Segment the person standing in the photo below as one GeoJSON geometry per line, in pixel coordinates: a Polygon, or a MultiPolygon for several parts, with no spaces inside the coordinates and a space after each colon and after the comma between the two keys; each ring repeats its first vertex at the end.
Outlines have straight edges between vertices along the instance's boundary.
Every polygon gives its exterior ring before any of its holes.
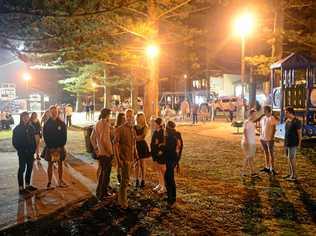
{"type": "Polygon", "coordinates": [[[136,116],[136,123],[137,123],[134,127],[136,134],[136,146],[139,159],[137,160],[136,167],[136,175],[135,173],[136,181],[136,187],[139,187],[144,188],[145,186],[145,177],[146,173],[145,160],[146,158],[150,157],[150,154],[148,145],[145,139],[148,132],[148,126],[146,122],[146,118],[144,113],[138,113],[136,116]],[[139,183],[139,177],[141,181],[139,183]]]}
{"type": "Polygon", "coordinates": [[[90,107],[89,103],[84,103],[84,107],[86,115],[86,120],[90,120],[90,107]]]}
{"type": "Polygon", "coordinates": [[[35,131],[36,135],[36,159],[39,160],[40,160],[40,141],[42,137],[42,129],[40,121],[39,122],[37,114],[36,112],[32,112],[30,119],[30,123],[33,127],[35,131]]]}
{"type": "Polygon", "coordinates": [[[235,105],[234,105],[232,100],[230,100],[228,105],[229,107],[228,106],[229,116],[230,122],[232,122],[234,117],[234,112],[236,109],[235,105]]]}
{"type": "Polygon", "coordinates": [[[98,176],[98,182],[96,192],[96,196],[100,201],[105,197],[112,196],[108,191],[108,186],[109,188],[111,170],[112,166],[113,154],[114,154],[112,144],[113,132],[109,118],[112,110],[106,108],[102,108],[100,115],[99,120],[96,124],[90,137],[91,142],[95,152],[99,161],[98,176]]]}
{"type": "Polygon", "coordinates": [[[127,209],[128,207],[127,190],[129,183],[131,168],[132,163],[137,160],[136,141],[136,136],[135,131],[133,125],[133,119],[134,113],[132,109],[127,109],[125,113],[125,117],[126,121],[124,125],[120,126],[117,130],[115,140],[115,145],[117,145],[118,153],[119,151],[118,161],[121,168],[122,176],[118,198],[118,203],[122,209],[127,209]]]}
{"type": "Polygon", "coordinates": [[[90,114],[90,120],[93,121],[94,121],[94,117],[95,109],[94,103],[91,101],[89,106],[90,114]]]}
{"type": "Polygon", "coordinates": [[[175,130],[176,126],[174,122],[170,121],[167,124],[166,128],[165,139],[165,153],[164,153],[166,160],[166,171],[164,176],[166,185],[167,193],[167,199],[168,207],[171,208],[175,207],[176,201],[176,185],[174,175],[174,170],[176,167],[179,171],[179,163],[181,155],[183,144],[181,136],[181,134],[175,130]]]}
{"type": "Polygon", "coordinates": [[[12,143],[14,147],[17,150],[17,154],[19,159],[18,180],[19,190],[20,195],[29,191],[34,191],[37,189],[31,185],[31,178],[33,166],[34,156],[36,149],[36,137],[37,135],[34,129],[34,127],[29,124],[29,115],[26,111],[20,114],[20,123],[14,128],[13,132],[12,143]],[[25,177],[23,176],[25,172],[25,177]],[[23,184],[25,180],[25,185],[23,184]]]}
{"type": "Polygon", "coordinates": [[[68,105],[65,107],[66,121],[66,123],[67,127],[71,127],[72,125],[72,117],[73,109],[71,105],[70,104],[66,104],[68,105]]]}
{"type": "Polygon", "coordinates": [[[243,135],[241,144],[245,157],[241,174],[243,176],[245,176],[246,168],[249,167],[250,171],[252,177],[254,177],[258,174],[255,173],[253,160],[255,156],[256,150],[256,129],[254,121],[256,120],[256,111],[255,109],[251,109],[249,113],[249,117],[248,118],[244,123],[243,135]]]}
{"type": "MultiPolygon", "coordinates": [[[[114,145],[114,151],[117,163],[117,178],[119,185],[121,182],[121,168],[119,160],[119,153],[118,146],[116,145],[114,145]]],[[[118,113],[115,126],[115,135],[118,130],[118,126],[119,127],[125,123],[125,114],[123,113],[118,113]]]]}
{"type": "Polygon", "coordinates": [[[58,163],[58,172],[59,180],[58,184],[61,188],[67,186],[63,180],[63,162],[66,157],[66,151],[64,147],[67,141],[67,128],[64,122],[60,119],[58,114],[58,110],[56,106],[51,106],[49,110],[50,112],[50,117],[44,125],[43,130],[43,136],[46,146],[45,156],[45,160],[48,161],[48,169],[47,167],[48,181],[47,188],[51,188],[52,173],[53,163],[56,162],[58,163]]]}
{"type": "Polygon", "coordinates": [[[285,151],[286,154],[288,159],[289,169],[289,175],[285,176],[284,178],[291,181],[295,181],[297,179],[296,166],[296,154],[297,148],[301,146],[302,136],[302,124],[301,122],[295,115],[294,109],[291,107],[287,107],[285,110],[286,121],[285,126],[285,137],[284,141],[285,151]]]}
{"type": "Polygon", "coordinates": [[[197,104],[193,104],[192,107],[192,116],[193,124],[197,124],[198,120],[198,112],[199,106],[197,104]]]}
{"type": "Polygon", "coordinates": [[[159,183],[153,190],[161,194],[165,192],[166,192],[164,177],[166,169],[166,161],[164,153],[164,146],[163,148],[164,140],[164,126],[163,122],[161,118],[157,118],[155,121],[156,128],[152,136],[151,142],[150,147],[151,145],[151,153],[153,161],[154,162],[157,169],[159,183]]]}
{"type": "Polygon", "coordinates": [[[186,120],[184,119],[188,118],[188,113],[190,113],[190,106],[186,98],[185,98],[183,102],[182,100],[180,107],[182,118],[182,120],[186,120]]]}
{"type": "Polygon", "coordinates": [[[274,137],[276,129],[277,120],[272,114],[271,107],[269,106],[264,106],[264,115],[260,120],[260,128],[261,126],[260,135],[260,139],[261,145],[265,155],[265,167],[261,170],[262,172],[271,173],[271,174],[276,175],[276,173],[274,169],[274,137]]]}

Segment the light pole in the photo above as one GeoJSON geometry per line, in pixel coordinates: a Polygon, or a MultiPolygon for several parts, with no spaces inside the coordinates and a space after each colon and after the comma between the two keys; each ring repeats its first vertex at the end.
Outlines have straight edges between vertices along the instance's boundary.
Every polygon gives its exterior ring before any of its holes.
{"type": "Polygon", "coordinates": [[[97,86],[96,83],[93,82],[92,84],[93,90],[93,101],[94,111],[95,109],[95,90],[97,86]]]}
{"type": "Polygon", "coordinates": [[[158,84],[158,62],[159,52],[160,50],[158,45],[154,43],[150,43],[145,49],[145,52],[148,59],[149,71],[149,80],[147,84],[146,85],[145,93],[144,106],[144,111],[149,118],[152,115],[158,115],[158,89],[159,91],[158,84]]]}
{"type": "Polygon", "coordinates": [[[184,77],[185,87],[185,99],[187,99],[187,76],[188,78],[187,74],[184,74],[183,77],[184,77]]]}
{"type": "Polygon", "coordinates": [[[27,100],[27,109],[29,112],[30,108],[29,93],[29,81],[31,80],[31,76],[28,72],[24,72],[22,76],[22,79],[26,82],[26,86],[27,100]]]}
{"type": "Polygon", "coordinates": [[[245,90],[245,50],[246,38],[253,30],[255,22],[255,18],[254,15],[249,12],[245,12],[239,16],[235,19],[234,26],[234,30],[236,34],[240,37],[241,41],[241,91],[242,107],[243,109],[241,117],[242,120],[244,120],[244,114],[245,106],[244,102],[245,90]]]}

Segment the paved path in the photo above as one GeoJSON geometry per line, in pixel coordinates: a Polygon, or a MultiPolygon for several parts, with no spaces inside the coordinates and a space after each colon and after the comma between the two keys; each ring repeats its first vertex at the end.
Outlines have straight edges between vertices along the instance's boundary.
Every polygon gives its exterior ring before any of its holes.
{"type": "MultiPolygon", "coordinates": [[[[92,196],[95,191],[96,169],[96,164],[83,158],[70,156],[65,163],[64,168],[64,180],[69,185],[65,188],[58,187],[48,190],[46,189],[47,179],[47,162],[43,160],[34,162],[32,184],[39,189],[33,194],[23,196],[19,195],[18,190],[17,178],[18,160],[15,152],[1,152],[0,156],[0,230],[9,227],[13,225],[40,218],[54,212],[59,209],[63,208],[92,196]],[[84,169],[84,175],[80,173],[84,169]]],[[[56,186],[57,180],[57,168],[54,168],[53,186],[56,186]]]]}

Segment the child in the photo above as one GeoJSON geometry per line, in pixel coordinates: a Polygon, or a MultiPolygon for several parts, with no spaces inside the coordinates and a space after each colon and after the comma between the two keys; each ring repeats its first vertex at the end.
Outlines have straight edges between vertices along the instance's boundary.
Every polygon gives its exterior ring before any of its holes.
{"type": "Polygon", "coordinates": [[[255,109],[251,109],[249,114],[249,118],[245,121],[244,125],[243,134],[241,145],[244,152],[245,156],[243,167],[241,174],[242,176],[246,176],[245,173],[247,167],[249,167],[250,168],[251,176],[254,177],[258,175],[254,172],[254,166],[253,159],[255,155],[256,149],[256,140],[255,135],[256,137],[255,130],[255,124],[254,122],[256,118],[256,111],[255,109]]]}

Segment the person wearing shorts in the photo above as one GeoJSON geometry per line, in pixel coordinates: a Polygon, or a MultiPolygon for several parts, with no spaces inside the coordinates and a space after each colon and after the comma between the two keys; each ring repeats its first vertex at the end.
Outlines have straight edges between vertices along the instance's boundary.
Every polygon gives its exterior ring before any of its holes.
{"type": "Polygon", "coordinates": [[[255,156],[256,150],[256,143],[255,124],[254,122],[256,118],[256,111],[255,109],[251,109],[249,113],[249,118],[245,121],[244,126],[243,135],[241,144],[245,157],[241,174],[243,176],[245,176],[245,174],[247,166],[250,170],[250,173],[252,177],[254,177],[258,174],[255,173],[253,160],[255,156]]]}
{"type": "Polygon", "coordinates": [[[285,152],[288,159],[289,167],[289,174],[286,176],[284,178],[290,181],[294,181],[297,179],[296,168],[296,153],[297,149],[301,144],[302,136],[301,128],[302,130],[302,124],[300,120],[296,118],[294,110],[292,107],[287,107],[285,110],[286,121],[285,128],[285,137],[284,142],[285,148],[285,152]]]}
{"type": "Polygon", "coordinates": [[[276,129],[277,119],[272,115],[272,111],[270,106],[265,106],[264,109],[264,115],[260,120],[260,128],[261,126],[260,135],[260,139],[261,145],[265,155],[265,167],[261,170],[262,172],[271,173],[272,175],[276,175],[276,173],[274,169],[274,137],[276,129]]]}

